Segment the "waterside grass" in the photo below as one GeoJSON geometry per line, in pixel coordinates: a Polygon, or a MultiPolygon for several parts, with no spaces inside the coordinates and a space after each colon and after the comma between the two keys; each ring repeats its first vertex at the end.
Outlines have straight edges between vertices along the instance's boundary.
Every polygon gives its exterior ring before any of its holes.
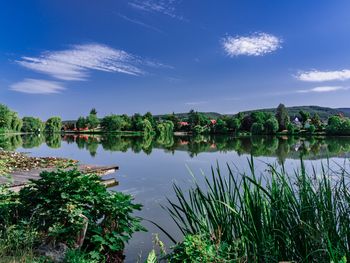
{"type": "MultiPolygon", "coordinates": [[[[227,164],[227,174],[223,175],[221,167],[212,168],[211,177],[204,176],[204,184],[195,180],[194,184],[187,192],[175,184],[176,201],[169,200],[169,204],[166,208],[185,237],[185,241],[177,244],[169,262],[179,262],[175,259],[181,259],[184,263],[192,255],[187,255],[189,249],[188,240],[192,237],[203,238],[221,253],[209,259],[215,262],[278,262],[282,261],[303,262],[346,262],[350,257],[350,207],[349,174],[345,166],[338,166],[336,170],[331,169],[329,163],[322,165],[319,173],[314,169],[308,175],[302,160],[299,169],[288,175],[283,166],[277,167],[268,163],[266,172],[262,174],[256,174],[254,167],[254,159],[249,160],[250,173],[240,173],[227,164]]],[[[202,258],[206,255],[207,251],[203,251],[202,258]]]]}

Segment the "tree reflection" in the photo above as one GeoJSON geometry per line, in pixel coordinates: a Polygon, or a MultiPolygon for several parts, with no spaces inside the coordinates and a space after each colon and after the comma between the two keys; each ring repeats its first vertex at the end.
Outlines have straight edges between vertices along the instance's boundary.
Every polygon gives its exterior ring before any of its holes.
{"type": "Polygon", "coordinates": [[[45,142],[48,147],[55,148],[60,148],[62,142],[70,144],[75,143],[79,149],[87,150],[91,156],[96,156],[100,144],[105,151],[115,151],[122,152],[131,151],[135,153],[140,153],[151,154],[153,149],[164,149],[168,153],[173,153],[176,151],[186,151],[192,157],[204,152],[235,152],[239,155],[246,154],[256,156],[267,156],[276,157],[280,163],[284,163],[287,158],[297,159],[301,157],[305,159],[314,159],[325,158],[334,156],[347,158],[350,151],[350,137],[290,137],[284,136],[280,137],[258,136],[239,138],[232,136],[206,136],[202,135],[194,136],[157,136],[149,134],[145,136],[95,135],[67,135],[61,136],[60,134],[40,135],[26,135],[0,136],[0,147],[5,150],[14,150],[20,147],[28,149],[40,146],[45,142]]]}

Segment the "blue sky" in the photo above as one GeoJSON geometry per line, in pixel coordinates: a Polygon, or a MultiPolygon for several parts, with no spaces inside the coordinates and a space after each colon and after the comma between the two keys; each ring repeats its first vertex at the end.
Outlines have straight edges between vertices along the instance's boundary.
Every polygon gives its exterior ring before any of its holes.
{"type": "Polygon", "coordinates": [[[0,102],[8,105],[22,116],[33,115],[45,119],[53,115],[59,115],[66,119],[73,119],[86,114],[94,106],[100,114],[145,112],[150,111],[154,113],[185,112],[191,109],[229,113],[256,108],[275,107],[281,102],[289,106],[298,105],[317,105],[333,107],[348,107],[350,90],[350,1],[296,0],[291,1],[269,0],[244,1],[218,0],[132,0],[128,1],[116,0],[86,1],[82,0],[2,1],[0,8],[0,102]]]}

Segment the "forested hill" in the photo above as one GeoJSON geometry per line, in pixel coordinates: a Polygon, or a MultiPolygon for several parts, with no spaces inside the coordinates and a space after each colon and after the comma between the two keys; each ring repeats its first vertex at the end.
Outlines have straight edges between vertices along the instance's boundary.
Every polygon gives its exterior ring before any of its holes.
{"type": "MultiPolygon", "coordinates": [[[[293,107],[287,107],[288,112],[291,117],[297,116],[299,115],[299,111],[302,110],[310,113],[311,116],[316,113],[319,115],[322,120],[326,120],[330,116],[342,113],[347,117],[350,117],[350,108],[332,108],[317,106],[295,106],[293,107]]],[[[275,113],[276,109],[277,108],[266,108],[264,109],[258,109],[254,110],[244,111],[241,113],[248,114],[258,111],[268,112],[275,113]]],[[[211,119],[216,119],[225,114],[217,113],[218,112],[200,112],[203,114],[207,116],[211,119]]],[[[176,116],[181,119],[185,119],[188,117],[188,113],[175,113],[176,116]]],[[[160,115],[154,115],[155,118],[163,118],[168,114],[162,114],[160,115]]],[[[67,120],[62,122],[65,124],[68,123],[74,123],[77,121],[73,120],[67,120]]],[[[227,115],[236,115],[234,114],[226,114],[227,115]]]]}
{"type": "MultiPolygon", "coordinates": [[[[347,117],[350,117],[350,108],[332,108],[317,106],[295,106],[291,107],[286,107],[290,116],[292,117],[297,116],[299,115],[299,111],[303,110],[304,111],[309,112],[311,116],[316,113],[320,116],[321,119],[326,120],[330,116],[342,113],[347,117]]],[[[253,110],[245,111],[241,112],[245,114],[250,114],[250,113],[259,111],[275,113],[276,109],[277,108],[267,108],[263,109],[259,109],[253,110]]],[[[214,118],[215,119],[225,114],[222,114],[214,112],[202,112],[202,113],[210,118],[214,118]]],[[[176,113],[175,115],[182,119],[187,117],[189,113],[176,113]]],[[[166,115],[159,115],[156,117],[161,117],[166,115]]],[[[226,114],[229,115],[233,115],[231,114],[226,114]]]]}
{"type": "MultiPolygon", "coordinates": [[[[350,108],[332,108],[317,106],[295,106],[291,107],[286,107],[290,116],[292,117],[297,116],[299,115],[299,111],[303,110],[304,111],[309,112],[311,116],[316,113],[319,115],[321,119],[328,119],[329,116],[335,115],[341,113],[343,113],[345,117],[350,117],[350,108]]],[[[274,113],[276,109],[274,108],[267,108],[265,109],[260,109],[248,111],[243,112],[243,113],[248,114],[252,112],[261,111],[268,112],[272,112],[274,113]]]]}

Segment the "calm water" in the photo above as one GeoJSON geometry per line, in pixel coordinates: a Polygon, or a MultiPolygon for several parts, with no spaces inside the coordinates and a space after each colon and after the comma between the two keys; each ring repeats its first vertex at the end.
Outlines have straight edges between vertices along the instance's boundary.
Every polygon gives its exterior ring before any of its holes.
{"type": "MultiPolygon", "coordinates": [[[[121,169],[116,173],[107,177],[115,177],[119,182],[119,186],[110,189],[135,195],[135,201],[143,204],[144,208],[138,215],[157,222],[175,237],[180,238],[175,226],[166,212],[161,208],[160,204],[167,205],[166,197],[173,198],[172,184],[175,182],[183,187],[188,188],[193,180],[189,173],[188,168],[200,177],[202,171],[208,175],[210,171],[210,166],[217,162],[223,167],[227,162],[236,165],[240,171],[248,171],[247,159],[252,155],[256,158],[256,170],[263,172],[266,168],[265,162],[271,162],[284,165],[290,171],[299,167],[299,157],[303,157],[308,167],[312,165],[319,166],[322,161],[329,157],[332,163],[342,163],[350,154],[350,137],[320,138],[261,137],[251,138],[237,138],[224,136],[212,137],[201,136],[197,137],[156,138],[128,137],[72,136],[62,136],[58,135],[49,137],[27,136],[0,137],[0,147],[9,150],[15,150],[29,153],[34,156],[51,156],[72,158],[87,164],[97,164],[104,165],[117,164],[121,169]]],[[[135,262],[140,255],[143,259],[152,248],[152,234],[161,232],[151,224],[144,222],[149,231],[145,233],[139,233],[135,235],[126,248],[127,262],[135,262]]],[[[162,240],[170,244],[166,237],[160,234],[162,240]]]]}

